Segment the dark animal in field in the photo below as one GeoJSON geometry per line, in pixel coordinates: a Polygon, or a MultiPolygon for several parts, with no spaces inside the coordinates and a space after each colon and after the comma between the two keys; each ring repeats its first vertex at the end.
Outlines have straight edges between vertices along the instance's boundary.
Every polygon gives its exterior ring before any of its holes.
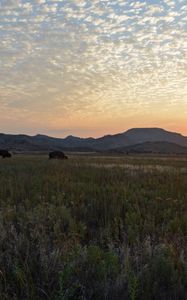
{"type": "Polygon", "coordinates": [[[10,158],[11,156],[11,154],[6,150],[0,150],[0,156],[2,156],[2,158],[10,158]]]}
{"type": "Polygon", "coordinates": [[[65,160],[63,159],[68,159],[68,157],[61,151],[52,151],[54,152],[50,152],[49,155],[49,159],[60,159],[65,160]]]}

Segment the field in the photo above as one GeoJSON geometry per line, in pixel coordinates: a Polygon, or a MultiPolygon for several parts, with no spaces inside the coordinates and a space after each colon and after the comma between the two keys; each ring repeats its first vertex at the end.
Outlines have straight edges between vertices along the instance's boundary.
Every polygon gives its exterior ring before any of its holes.
{"type": "Polygon", "coordinates": [[[45,155],[16,155],[10,159],[0,160],[0,300],[35,300],[40,299],[63,300],[92,300],[127,300],[167,300],[187,300],[187,157],[119,156],[85,155],[71,155],[67,161],[51,160],[45,155]]]}

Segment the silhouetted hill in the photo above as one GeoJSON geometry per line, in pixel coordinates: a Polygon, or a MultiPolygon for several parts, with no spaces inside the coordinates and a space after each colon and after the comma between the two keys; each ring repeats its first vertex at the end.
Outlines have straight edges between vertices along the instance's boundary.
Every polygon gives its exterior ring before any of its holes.
{"type": "MultiPolygon", "coordinates": [[[[148,142],[164,142],[171,143],[179,145],[183,147],[187,147],[187,137],[180,135],[182,134],[170,132],[163,129],[157,128],[135,128],[127,131],[126,132],[113,135],[107,135],[100,138],[82,138],[71,136],[64,138],[56,138],[43,135],[30,136],[21,134],[21,135],[4,134],[0,134],[0,148],[15,151],[41,151],[60,150],[69,149],[83,151],[106,151],[110,149],[115,149],[122,148],[134,145],[141,144],[148,142]]],[[[158,147],[158,144],[152,144],[151,147],[158,147]]],[[[167,145],[168,148],[173,146],[171,145],[167,145]]],[[[163,145],[163,149],[166,146],[163,145]]]]}
{"type": "Polygon", "coordinates": [[[166,131],[166,130],[158,128],[134,128],[136,129],[131,129],[126,132],[125,135],[130,139],[131,143],[131,144],[135,144],[142,143],[149,141],[153,142],[158,141],[168,142],[178,144],[182,146],[186,146],[187,148],[187,137],[185,137],[178,133],[166,131]]]}

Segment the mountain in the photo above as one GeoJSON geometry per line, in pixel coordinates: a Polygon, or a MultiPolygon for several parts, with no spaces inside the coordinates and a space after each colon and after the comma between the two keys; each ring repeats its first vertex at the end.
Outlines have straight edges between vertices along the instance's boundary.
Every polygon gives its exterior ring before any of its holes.
{"type": "Polygon", "coordinates": [[[122,153],[120,154],[127,153],[125,154],[142,153],[151,153],[160,154],[158,153],[165,154],[182,154],[187,155],[187,147],[184,147],[174,143],[166,142],[160,141],[162,142],[147,142],[133,145],[125,147],[109,150],[109,152],[122,153]]]}
{"type": "Polygon", "coordinates": [[[168,142],[178,144],[185,147],[186,146],[187,148],[187,137],[185,137],[178,133],[166,131],[166,130],[158,128],[134,128],[136,129],[131,129],[129,130],[125,133],[127,137],[129,137],[131,140],[131,144],[140,143],[146,142],[149,141],[153,142],[158,141],[168,142]]]}
{"type": "MultiPolygon", "coordinates": [[[[106,151],[110,149],[116,149],[128,147],[133,145],[142,144],[148,142],[157,142],[172,143],[183,147],[187,147],[187,137],[184,136],[178,133],[170,132],[163,129],[157,128],[134,128],[125,132],[113,135],[107,135],[100,138],[82,138],[71,136],[64,138],[56,138],[38,134],[39,135],[31,136],[25,135],[0,134],[0,149],[8,149],[12,151],[43,151],[58,150],[62,150],[87,151],[106,151]]],[[[156,144],[152,144],[151,147],[156,147],[156,144]]],[[[172,147],[172,145],[167,145],[167,147],[172,147]]],[[[144,146],[148,147],[148,145],[144,145],[144,146]]]]}

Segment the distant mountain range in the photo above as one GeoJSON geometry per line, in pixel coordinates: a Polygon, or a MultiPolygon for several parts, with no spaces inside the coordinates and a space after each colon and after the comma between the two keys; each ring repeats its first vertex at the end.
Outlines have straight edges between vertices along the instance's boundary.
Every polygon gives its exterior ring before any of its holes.
{"type": "Polygon", "coordinates": [[[107,135],[100,138],[82,138],[71,136],[64,138],[56,138],[43,135],[30,136],[24,135],[0,134],[0,149],[7,149],[11,151],[49,151],[53,150],[76,151],[83,151],[87,152],[100,151],[111,151],[124,153],[127,152],[137,152],[174,153],[187,154],[187,137],[184,136],[178,133],[171,132],[158,128],[134,128],[125,132],[113,135],[107,135]]]}

